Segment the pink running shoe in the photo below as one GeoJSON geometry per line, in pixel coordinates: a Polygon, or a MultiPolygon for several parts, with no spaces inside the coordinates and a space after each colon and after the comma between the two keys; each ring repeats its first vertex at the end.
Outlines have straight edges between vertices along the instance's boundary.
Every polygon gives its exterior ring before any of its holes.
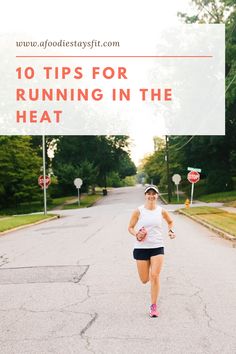
{"type": "Polygon", "coordinates": [[[159,313],[157,309],[157,305],[156,304],[152,304],[150,307],[150,314],[149,312],[151,318],[152,317],[158,317],[159,315],[159,313]]]}

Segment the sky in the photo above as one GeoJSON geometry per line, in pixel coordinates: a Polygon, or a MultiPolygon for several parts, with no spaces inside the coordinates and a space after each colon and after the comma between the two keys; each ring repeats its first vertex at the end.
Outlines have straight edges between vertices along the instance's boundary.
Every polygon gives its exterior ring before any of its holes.
{"type": "Polygon", "coordinates": [[[0,31],[29,31],[29,30],[47,33],[47,30],[65,33],[67,29],[73,29],[77,34],[81,31],[88,33],[95,33],[95,31],[103,29],[105,33],[109,33],[109,26],[117,27],[118,31],[122,31],[126,30],[133,31],[135,23],[142,27],[144,19],[148,18],[148,21],[154,21],[159,26],[167,26],[171,24],[178,23],[176,16],[177,11],[184,11],[189,8],[190,0],[129,0],[116,0],[112,1],[108,0],[89,0],[85,1],[79,0],[69,0],[65,1],[55,0],[43,0],[36,2],[28,0],[15,1],[11,0],[6,2],[2,5],[0,17],[0,31]]]}
{"type": "MultiPolygon", "coordinates": [[[[51,0],[42,0],[38,2],[34,2],[31,0],[23,0],[16,2],[11,0],[4,3],[0,16],[0,33],[16,32],[17,33],[27,33],[30,31],[46,35],[54,33],[63,35],[68,31],[73,32],[80,37],[97,34],[97,33],[108,36],[110,27],[115,28],[118,34],[122,32],[122,34],[133,31],[134,40],[139,40],[135,36],[135,28],[142,28],[147,20],[156,24],[157,31],[161,28],[167,27],[181,23],[177,16],[177,11],[192,13],[190,4],[191,0],[148,0],[144,1],[136,0],[129,1],[91,0],[84,1],[76,0],[59,1],[51,0]]],[[[150,135],[139,132],[131,137],[133,141],[131,148],[131,156],[136,165],[144,155],[153,151],[153,136],[150,128],[150,135]]]]}
{"type": "MultiPolygon", "coordinates": [[[[158,23],[164,26],[173,25],[175,24],[177,25],[181,22],[177,16],[177,11],[191,13],[191,8],[190,1],[186,0],[168,0],[166,1],[158,1],[161,3],[159,9],[161,10],[156,14],[158,23]]],[[[135,135],[131,136],[133,142],[131,146],[131,157],[137,166],[139,165],[142,158],[146,155],[150,154],[154,151],[154,147],[153,136],[150,128],[150,135],[145,134],[145,135],[141,132],[135,135]]]]}

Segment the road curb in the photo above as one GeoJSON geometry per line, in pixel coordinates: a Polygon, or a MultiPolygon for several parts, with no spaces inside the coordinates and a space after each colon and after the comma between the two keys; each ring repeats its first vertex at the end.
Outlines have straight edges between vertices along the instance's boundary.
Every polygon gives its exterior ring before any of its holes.
{"type": "Polygon", "coordinates": [[[167,205],[168,203],[164,197],[160,194],[159,193],[159,197],[164,204],[167,205]]]}
{"type": "Polygon", "coordinates": [[[195,217],[186,213],[182,210],[176,210],[176,212],[190,218],[191,219],[206,227],[217,234],[218,235],[222,238],[223,238],[232,242],[233,242],[233,247],[236,248],[236,237],[235,237],[232,235],[223,231],[222,230],[215,227],[195,217]]]}
{"type": "Polygon", "coordinates": [[[53,217],[41,220],[34,223],[28,224],[13,228],[13,229],[8,230],[1,232],[0,233],[0,237],[5,235],[11,232],[12,232],[25,228],[39,224],[49,221],[59,218],[60,218],[60,215],[55,215],[57,216],[53,216],[53,217]]]}

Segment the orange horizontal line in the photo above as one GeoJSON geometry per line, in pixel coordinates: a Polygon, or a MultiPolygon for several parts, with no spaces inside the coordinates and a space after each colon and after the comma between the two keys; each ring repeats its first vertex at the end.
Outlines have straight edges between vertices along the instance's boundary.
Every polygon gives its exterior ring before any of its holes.
{"type": "Polygon", "coordinates": [[[213,58],[213,56],[211,55],[161,55],[157,56],[153,55],[147,56],[143,55],[137,56],[93,56],[73,56],[53,55],[17,55],[16,58],[213,58]]]}

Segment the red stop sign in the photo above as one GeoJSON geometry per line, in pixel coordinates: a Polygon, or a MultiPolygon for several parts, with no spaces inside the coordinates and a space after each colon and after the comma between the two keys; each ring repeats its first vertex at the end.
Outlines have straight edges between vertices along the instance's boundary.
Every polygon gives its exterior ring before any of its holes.
{"type": "Polygon", "coordinates": [[[191,183],[195,183],[199,181],[200,179],[200,174],[196,171],[192,170],[194,171],[190,171],[187,176],[189,182],[191,183]]]}
{"type": "MultiPolygon", "coordinates": [[[[42,187],[40,188],[44,188],[44,176],[42,175],[38,177],[38,184],[42,187]]],[[[49,176],[45,176],[45,185],[47,189],[48,187],[51,182],[51,180],[49,176]]]]}

